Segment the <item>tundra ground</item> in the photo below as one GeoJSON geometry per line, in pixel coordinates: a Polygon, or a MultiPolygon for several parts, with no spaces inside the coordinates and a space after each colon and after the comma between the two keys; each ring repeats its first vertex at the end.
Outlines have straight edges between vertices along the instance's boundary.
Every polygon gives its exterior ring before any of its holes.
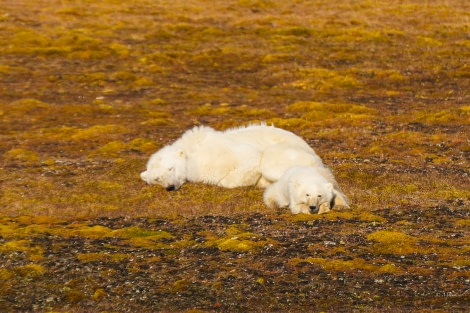
{"type": "Polygon", "coordinates": [[[278,0],[150,1],[1,0],[0,13],[0,311],[73,312],[203,312],[207,311],[300,312],[465,312],[470,304],[470,92],[469,2],[463,0],[407,1],[282,1],[278,0]],[[268,122],[302,136],[333,171],[352,204],[351,210],[318,215],[290,215],[288,210],[271,211],[262,203],[262,190],[251,188],[224,189],[200,184],[187,184],[177,192],[168,192],[157,186],[148,186],[138,178],[150,154],[179,137],[186,129],[200,124],[222,129],[257,122],[268,122]]]}

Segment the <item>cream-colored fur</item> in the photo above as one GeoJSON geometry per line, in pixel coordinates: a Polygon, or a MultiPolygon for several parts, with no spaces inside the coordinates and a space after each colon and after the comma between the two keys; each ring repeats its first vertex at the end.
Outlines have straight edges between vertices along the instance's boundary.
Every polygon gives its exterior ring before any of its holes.
{"type": "Polygon", "coordinates": [[[321,214],[329,211],[335,195],[334,194],[333,185],[329,182],[319,173],[313,167],[295,166],[288,169],[281,177],[278,181],[274,183],[266,189],[263,196],[265,204],[269,207],[276,208],[288,207],[293,214],[303,213],[306,214],[316,213],[321,214]]]}
{"type": "Polygon", "coordinates": [[[147,164],[147,170],[141,173],[141,178],[149,184],[160,184],[168,190],[177,190],[186,182],[200,182],[228,188],[243,186],[255,185],[261,178],[259,167],[261,152],[258,148],[249,144],[233,140],[209,127],[196,127],[184,133],[182,137],[170,145],[163,148],[151,156],[147,164]]]}

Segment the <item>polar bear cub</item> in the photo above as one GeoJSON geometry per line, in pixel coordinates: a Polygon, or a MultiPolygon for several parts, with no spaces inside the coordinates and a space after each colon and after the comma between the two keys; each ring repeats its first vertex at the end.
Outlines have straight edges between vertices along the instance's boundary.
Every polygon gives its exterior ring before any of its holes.
{"type": "Polygon", "coordinates": [[[276,208],[289,207],[293,214],[303,213],[307,214],[316,213],[321,214],[330,211],[331,204],[335,196],[333,184],[326,180],[314,167],[299,166],[295,166],[288,169],[281,177],[278,181],[274,183],[266,189],[263,196],[265,204],[271,208],[276,208]]]}
{"type": "Polygon", "coordinates": [[[277,181],[283,176],[288,169],[296,166],[307,167],[313,167],[317,174],[333,185],[334,198],[331,204],[334,209],[342,209],[349,208],[349,201],[347,197],[342,191],[332,172],[328,167],[324,165],[320,157],[315,153],[313,149],[309,147],[307,149],[288,143],[278,143],[280,144],[273,145],[265,149],[261,158],[260,169],[262,175],[262,179],[265,185],[268,185],[277,181]]]}
{"type": "Polygon", "coordinates": [[[261,152],[257,147],[231,139],[209,127],[202,126],[191,129],[185,132],[182,137],[170,145],[164,147],[152,155],[147,163],[146,170],[140,174],[141,178],[149,184],[159,184],[169,191],[178,189],[186,182],[200,182],[228,188],[255,185],[260,181],[261,177],[259,167],[261,152]]]}

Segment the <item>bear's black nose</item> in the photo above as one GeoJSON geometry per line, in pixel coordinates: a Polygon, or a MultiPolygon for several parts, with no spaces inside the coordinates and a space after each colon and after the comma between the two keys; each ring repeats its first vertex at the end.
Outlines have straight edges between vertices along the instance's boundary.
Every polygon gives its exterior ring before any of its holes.
{"type": "Polygon", "coordinates": [[[166,191],[172,191],[176,190],[175,185],[170,185],[166,187],[166,191]]]}
{"type": "Polygon", "coordinates": [[[318,208],[315,206],[309,206],[310,209],[312,213],[318,213],[318,208]]]}

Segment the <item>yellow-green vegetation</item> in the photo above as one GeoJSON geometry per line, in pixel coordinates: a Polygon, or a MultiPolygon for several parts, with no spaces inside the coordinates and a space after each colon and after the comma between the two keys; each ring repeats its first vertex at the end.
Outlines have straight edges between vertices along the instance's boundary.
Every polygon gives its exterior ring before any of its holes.
{"type": "Polygon", "coordinates": [[[258,251],[264,247],[268,245],[273,245],[276,241],[260,238],[261,237],[258,235],[250,232],[246,232],[234,226],[232,226],[225,230],[226,236],[220,239],[212,240],[214,241],[208,240],[204,245],[214,246],[223,251],[228,251],[249,252],[254,253],[258,251]]]}
{"type": "MultiPolygon", "coordinates": [[[[189,115],[204,116],[211,115],[215,116],[220,115],[233,115],[239,118],[249,118],[254,119],[258,117],[265,119],[275,115],[271,110],[267,109],[259,109],[243,105],[236,107],[232,107],[227,103],[222,103],[217,106],[212,106],[209,102],[203,105],[193,109],[188,113],[189,115]]],[[[225,126],[232,126],[229,124],[225,124],[225,126]]]]}
{"type": "Polygon", "coordinates": [[[92,299],[96,301],[99,301],[106,297],[107,293],[104,289],[100,288],[98,288],[94,293],[92,296],[92,299]]]}
{"type": "Polygon", "coordinates": [[[352,76],[345,73],[339,73],[335,71],[323,68],[304,68],[299,70],[300,75],[303,79],[293,82],[293,86],[298,88],[305,89],[315,90],[321,92],[330,92],[337,89],[347,89],[361,86],[360,85],[360,82],[352,76]]]}
{"type": "Polygon", "coordinates": [[[294,258],[289,261],[290,265],[296,266],[302,263],[318,264],[319,265],[326,270],[336,272],[346,272],[363,271],[379,273],[402,273],[403,271],[401,268],[393,264],[388,264],[380,265],[372,264],[368,262],[363,259],[359,258],[351,260],[333,260],[321,258],[317,258],[309,257],[310,258],[302,259],[294,258]]]}
{"type": "Polygon", "coordinates": [[[42,266],[37,264],[27,264],[27,265],[15,267],[14,272],[21,276],[31,278],[36,278],[46,273],[46,269],[42,266]]]}
{"type": "Polygon", "coordinates": [[[469,252],[470,154],[470,41],[468,37],[469,4],[464,0],[404,1],[383,0],[295,1],[268,0],[80,1],[66,0],[32,1],[3,0],[0,9],[0,261],[0,311],[173,311],[181,312],[234,311],[333,311],[397,312],[428,310],[462,312],[468,309],[469,252]],[[177,139],[189,127],[205,124],[219,130],[259,122],[273,124],[302,136],[333,171],[341,187],[351,201],[351,208],[322,215],[291,215],[287,209],[269,210],[262,201],[263,190],[253,187],[227,189],[201,184],[185,184],[179,191],[170,193],[158,186],[148,186],[138,177],[152,153],[177,139]]]}
{"type": "Polygon", "coordinates": [[[74,140],[80,141],[81,140],[90,140],[97,139],[101,137],[105,136],[110,133],[113,133],[120,132],[123,128],[119,126],[115,125],[96,125],[85,129],[81,129],[71,136],[71,139],[74,140]]]}
{"type": "Polygon", "coordinates": [[[304,214],[290,215],[287,214],[285,215],[287,219],[293,222],[306,222],[318,220],[329,220],[336,221],[334,220],[347,221],[356,221],[378,223],[384,222],[387,220],[380,216],[374,214],[370,212],[361,210],[347,210],[343,211],[331,211],[327,214],[318,215],[304,214]]]}
{"type": "Polygon", "coordinates": [[[316,124],[325,127],[342,127],[358,125],[366,126],[368,124],[377,119],[376,114],[376,110],[372,108],[369,108],[363,105],[340,103],[325,103],[306,101],[296,102],[287,107],[287,111],[296,114],[301,114],[300,118],[303,120],[308,121],[310,127],[316,124]]]}
{"type": "Polygon", "coordinates": [[[380,231],[369,234],[366,239],[376,242],[375,243],[372,248],[373,253],[390,254],[405,254],[416,253],[422,251],[416,243],[420,240],[413,236],[408,235],[401,232],[393,231],[380,231]]]}

